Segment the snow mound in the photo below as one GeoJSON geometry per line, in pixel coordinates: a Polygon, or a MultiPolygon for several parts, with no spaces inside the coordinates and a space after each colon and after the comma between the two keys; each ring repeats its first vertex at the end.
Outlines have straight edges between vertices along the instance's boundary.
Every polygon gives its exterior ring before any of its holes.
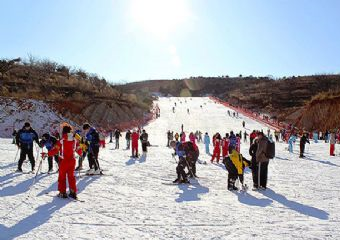
{"type": "Polygon", "coordinates": [[[47,104],[42,101],[35,100],[31,99],[23,100],[15,100],[7,98],[0,98],[0,137],[10,137],[14,129],[20,129],[26,121],[30,122],[33,128],[40,134],[50,131],[59,126],[60,122],[66,121],[76,126],[75,124],[57,113],[50,108],[47,104]]]}

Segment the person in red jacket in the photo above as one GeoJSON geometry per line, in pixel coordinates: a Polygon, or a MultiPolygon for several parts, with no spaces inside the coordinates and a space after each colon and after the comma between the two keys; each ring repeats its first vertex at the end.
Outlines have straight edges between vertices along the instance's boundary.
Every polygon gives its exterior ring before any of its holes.
{"type": "Polygon", "coordinates": [[[137,159],[138,155],[138,146],[139,134],[135,129],[131,135],[131,139],[132,151],[132,157],[136,157],[137,159]]]}
{"type": "Polygon", "coordinates": [[[215,140],[214,149],[211,161],[212,164],[215,158],[216,158],[216,162],[219,163],[220,157],[220,151],[221,141],[221,137],[219,133],[218,132],[215,136],[215,140]]]}
{"type": "Polygon", "coordinates": [[[227,132],[226,137],[223,138],[222,143],[222,155],[223,159],[228,156],[229,150],[229,135],[227,132]]]}
{"type": "MultiPolygon", "coordinates": [[[[76,180],[74,175],[74,171],[76,163],[75,154],[73,153],[77,152],[80,157],[82,155],[82,151],[77,140],[74,138],[74,134],[70,131],[72,130],[70,126],[64,126],[62,131],[62,135],[61,139],[57,141],[53,148],[48,151],[48,156],[53,156],[59,153],[59,165],[58,188],[59,192],[58,196],[62,198],[67,198],[66,189],[66,176],[69,183],[70,194],[69,192],[69,197],[77,199],[77,195],[76,180]]],[[[41,154],[45,155],[46,153],[41,154]]]]}

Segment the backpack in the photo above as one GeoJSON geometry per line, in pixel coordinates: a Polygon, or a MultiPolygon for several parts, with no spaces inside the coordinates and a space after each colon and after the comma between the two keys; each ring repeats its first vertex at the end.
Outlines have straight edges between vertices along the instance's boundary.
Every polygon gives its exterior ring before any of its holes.
{"type": "Polygon", "coordinates": [[[275,143],[271,141],[268,140],[267,143],[266,153],[265,154],[267,158],[272,159],[275,157],[275,143]]]}

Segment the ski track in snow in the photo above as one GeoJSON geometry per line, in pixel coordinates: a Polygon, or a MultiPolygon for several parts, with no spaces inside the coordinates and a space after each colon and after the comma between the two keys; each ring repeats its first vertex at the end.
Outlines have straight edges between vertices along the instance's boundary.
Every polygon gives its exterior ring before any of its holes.
{"type": "MultiPolygon", "coordinates": [[[[80,197],[85,203],[55,198],[45,194],[49,192],[57,194],[57,174],[47,175],[39,175],[34,185],[30,188],[35,175],[14,173],[17,163],[13,161],[16,154],[16,147],[11,144],[11,139],[0,139],[0,239],[124,239],[340,239],[340,200],[339,187],[340,157],[329,157],[329,145],[324,143],[306,145],[306,159],[298,159],[298,143],[295,144],[294,154],[289,154],[284,143],[276,143],[276,158],[270,161],[269,167],[268,190],[263,192],[251,191],[252,182],[250,170],[245,175],[245,181],[249,187],[248,193],[231,192],[227,190],[227,173],[222,164],[210,164],[210,156],[205,154],[204,145],[200,142],[200,160],[207,160],[207,165],[197,164],[197,173],[201,178],[193,181],[194,185],[179,185],[169,186],[161,184],[176,178],[175,169],[176,165],[171,155],[173,151],[166,147],[166,133],[168,129],[179,132],[182,122],[188,137],[190,131],[200,130],[204,133],[209,132],[210,138],[217,130],[223,135],[231,130],[237,132],[244,131],[241,121],[245,120],[248,134],[253,129],[263,129],[266,133],[267,127],[242,116],[238,119],[227,117],[227,108],[206,98],[160,98],[158,102],[162,116],[145,127],[149,135],[150,143],[155,146],[148,148],[147,156],[135,160],[130,158],[130,150],[111,150],[114,144],[107,144],[106,148],[100,151],[100,165],[111,176],[87,176],[76,180],[80,197]],[[172,106],[177,102],[176,112],[172,114],[172,106]],[[191,114],[186,114],[189,107],[191,114]]],[[[248,143],[242,142],[241,151],[249,160],[248,143]]],[[[30,168],[30,163],[24,163],[23,170],[27,172],[30,168]]],[[[125,138],[120,140],[120,147],[125,147],[125,138]]],[[[43,162],[43,172],[47,171],[47,162],[43,162]]]]}

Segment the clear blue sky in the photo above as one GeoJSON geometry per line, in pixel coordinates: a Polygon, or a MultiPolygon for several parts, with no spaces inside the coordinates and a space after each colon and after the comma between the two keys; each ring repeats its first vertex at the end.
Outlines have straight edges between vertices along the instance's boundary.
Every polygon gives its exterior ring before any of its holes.
{"type": "Polygon", "coordinates": [[[303,75],[321,73],[340,73],[340,0],[334,0],[168,0],[56,0],[0,0],[0,58],[26,57],[30,54],[42,58],[48,58],[67,65],[79,67],[89,72],[96,73],[112,82],[157,79],[185,78],[190,76],[249,75],[262,76],[267,75],[280,76],[303,75]]]}

